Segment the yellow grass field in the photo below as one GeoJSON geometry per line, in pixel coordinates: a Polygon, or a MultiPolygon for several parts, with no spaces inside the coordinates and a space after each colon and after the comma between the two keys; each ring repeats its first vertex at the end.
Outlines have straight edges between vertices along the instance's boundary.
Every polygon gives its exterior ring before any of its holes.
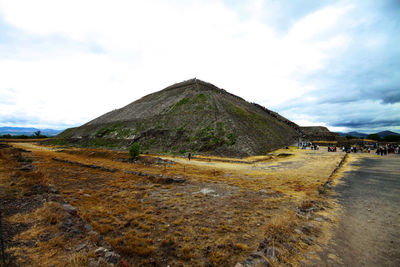
{"type": "MultiPolygon", "coordinates": [[[[329,153],[323,148],[317,151],[298,149],[294,147],[275,151],[269,155],[238,159],[198,156],[191,159],[169,156],[143,155],[142,160],[133,163],[128,161],[128,153],[100,149],[58,148],[25,143],[10,143],[15,148],[23,149],[22,156],[31,159],[35,169],[29,172],[18,171],[14,158],[8,155],[7,149],[0,149],[0,197],[23,198],[36,182],[45,187],[52,183],[57,188],[65,201],[75,207],[80,218],[92,226],[93,230],[90,235],[82,233],[71,237],[60,232],[60,227],[65,219],[58,202],[42,200],[43,204],[31,210],[14,214],[5,219],[11,224],[25,224],[29,226],[13,237],[14,245],[7,250],[19,265],[31,263],[35,266],[70,266],[79,262],[87,265],[90,259],[96,258],[94,250],[104,239],[121,257],[120,266],[232,266],[247,259],[250,255],[260,249],[260,243],[268,241],[279,253],[267,259],[273,266],[298,265],[310,249],[328,238],[327,232],[318,230],[328,226],[329,222],[317,222],[316,230],[307,236],[299,230],[317,214],[330,216],[337,205],[319,190],[344,156],[342,152],[329,153]],[[295,214],[298,207],[305,209],[315,207],[316,213],[295,214]],[[166,182],[161,177],[185,179],[184,183],[166,182]],[[75,247],[83,242],[90,244],[78,252],[75,247]],[[114,172],[84,167],[89,165],[103,167],[114,172]],[[45,233],[50,233],[48,238],[42,238],[45,233]],[[74,163],[87,164],[80,166],[74,163]]],[[[330,222],[335,221],[332,215],[330,222]]]]}

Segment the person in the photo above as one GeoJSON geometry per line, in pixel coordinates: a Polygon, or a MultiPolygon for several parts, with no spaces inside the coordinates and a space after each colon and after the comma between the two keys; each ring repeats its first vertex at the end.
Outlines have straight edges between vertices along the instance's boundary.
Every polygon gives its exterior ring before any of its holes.
{"type": "Polygon", "coordinates": [[[188,155],[188,159],[190,162],[191,157],[191,153],[189,151],[188,155]]]}
{"type": "Polygon", "coordinates": [[[368,153],[370,153],[370,147],[368,147],[368,153]]]}

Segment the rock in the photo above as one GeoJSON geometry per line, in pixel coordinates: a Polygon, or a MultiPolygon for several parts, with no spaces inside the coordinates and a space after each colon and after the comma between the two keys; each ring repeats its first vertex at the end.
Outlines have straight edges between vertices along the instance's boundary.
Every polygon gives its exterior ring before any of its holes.
{"type": "Polygon", "coordinates": [[[34,200],[37,201],[41,202],[43,200],[43,196],[42,195],[39,195],[35,196],[34,200]]]}
{"type": "Polygon", "coordinates": [[[51,235],[50,233],[47,233],[43,234],[39,236],[39,240],[42,242],[46,242],[50,240],[51,239],[51,235]]]}
{"type": "Polygon", "coordinates": [[[303,225],[302,230],[305,234],[311,234],[311,232],[318,232],[319,230],[316,226],[311,223],[307,223],[303,225]]]}
{"type": "Polygon", "coordinates": [[[86,241],[85,243],[83,243],[77,246],[78,247],[74,250],[77,252],[78,252],[87,246],[87,245],[86,241]]]}
{"type": "Polygon", "coordinates": [[[34,194],[43,194],[45,191],[44,187],[40,184],[35,184],[37,185],[33,185],[30,189],[34,194]]]}
{"type": "Polygon", "coordinates": [[[317,217],[313,219],[318,222],[323,222],[324,221],[321,217],[317,217]]]}
{"type": "Polygon", "coordinates": [[[79,227],[75,226],[71,228],[71,230],[72,234],[77,235],[79,235],[83,233],[81,229],[79,227]]]}
{"type": "Polygon", "coordinates": [[[30,165],[26,165],[20,168],[19,169],[19,170],[26,171],[30,171],[34,169],[34,166],[29,164],[30,165]]]}
{"type": "Polygon", "coordinates": [[[321,215],[320,218],[321,218],[326,221],[331,221],[331,219],[329,217],[321,215]]]}
{"type": "Polygon", "coordinates": [[[93,230],[93,228],[90,224],[86,223],[84,225],[85,229],[89,232],[93,230]]]}
{"type": "Polygon", "coordinates": [[[299,229],[294,229],[294,233],[295,232],[300,235],[304,233],[299,229]]]}
{"type": "Polygon", "coordinates": [[[265,250],[264,251],[264,255],[268,258],[275,258],[279,255],[279,251],[274,247],[269,247],[265,250]]]}
{"type": "Polygon", "coordinates": [[[62,196],[59,194],[50,193],[48,196],[50,202],[51,201],[58,202],[62,202],[63,200],[62,196]]]}
{"type": "Polygon", "coordinates": [[[305,238],[301,238],[301,239],[304,243],[308,245],[312,245],[313,241],[313,239],[308,237],[303,237],[305,238]]]}
{"type": "Polygon", "coordinates": [[[90,259],[88,265],[88,267],[99,267],[100,265],[99,261],[98,261],[94,259],[90,259]]]}
{"type": "Polygon", "coordinates": [[[236,263],[235,267],[244,267],[243,264],[242,264],[238,262],[239,263],[236,263]]]}
{"type": "Polygon", "coordinates": [[[270,264],[260,251],[255,253],[252,253],[249,258],[248,258],[243,262],[243,266],[246,267],[268,267],[272,266],[270,264]]]}
{"type": "Polygon", "coordinates": [[[100,247],[95,250],[95,255],[98,256],[104,256],[107,251],[108,251],[107,249],[103,247],[100,247]]]}
{"type": "Polygon", "coordinates": [[[69,230],[74,224],[73,220],[72,219],[68,217],[68,218],[65,219],[59,229],[65,231],[69,230]]]}
{"type": "Polygon", "coordinates": [[[76,208],[69,204],[63,204],[62,207],[64,210],[73,215],[76,215],[77,214],[77,210],[76,208]]]}
{"type": "Polygon", "coordinates": [[[97,240],[100,239],[100,236],[98,232],[92,230],[92,231],[89,232],[88,235],[97,240]]]}
{"type": "Polygon", "coordinates": [[[54,186],[56,185],[50,184],[47,186],[49,187],[48,190],[49,193],[58,194],[60,193],[56,187],[54,186]]]}
{"type": "Polygon", "coordinates": [[[109,251],[105,253],[105,258],[108,263],[117,264],[119,262],[120,256],[120,255],[114,252],[109,251]]]}

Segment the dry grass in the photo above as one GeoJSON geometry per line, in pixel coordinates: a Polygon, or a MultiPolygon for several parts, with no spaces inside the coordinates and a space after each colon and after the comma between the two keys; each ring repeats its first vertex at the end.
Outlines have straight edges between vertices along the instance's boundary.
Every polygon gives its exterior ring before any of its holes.
{"type": "MultiPolygon", "coordinates": [[[[272,156],[253,157],[235,162],[222,162],[213,157],[203,157],[191,160],[175,157],[162,157],[177,162],[167,166],[151,162],[153,155],[149,155],[150,163],[127,163],[115,160],[129,158],[126,152],[114,152],[98,149],[73,149],[61,151],[28,143],[13,144],[31,150],[33,155],[39,159],[41,163],[36,165],[44,177],[51,177],[51,183],[55,183],[67,201],[78,208],[79,215],[88,222],[131,264],[135,266],[149,265],[153,260],[160,264],[201,266],[209,264],[215,266],[233,266],[237,261],[242,261],[252,252],[256,251],[260,242],[266,237],[270,238],[281,252],[278,258],[281,263],[297,263],[296,255],[304,244],[295,244],[289,240],[295,236],[293,229],[299,224],[299,220],[294,214],[295,206],[310,206],[309,200],[319,200],[317,188],[324,183],[341,158],[341,153],[327,153],[321,149],[320,151],[301,150],[293,148],[276,151],[272,156]],[[187,178],[184,184],[164,184],[156,183],[145,177],[126,174],[125,170],[187,178]],[[73,166],[66,163],[51,161],[52,156],[86,164],[90,164],[119,169],[114,174],[92,169],[73,166]],[[291,246],[286,247],[285,242],[291,246]]],[[[50,226],[60,218],[37,214],[30,218],[22,218],[28,221],[34,217],[38,225],[35,229],[38,233],[43,225],[50,226]]],[[[58,251],[51,258],[60,260],[55,256],[63,250],[63,239],[47,242],[58,251]]],[[[57,207],[47,206],[42,212],[52,211],[57,215],[57,207]]],[[[33,238],[37,234],[31,233],[24,238],[33,238]]],[[[40,252],[32,250],[32,259],[40,252]]]]}
{"type": "Polygon", "coordinates": [[[77,252],[79,253],[73,253],[70,257],[68,261],[69,261],[69,266],[74,267],[84,267],[89,265],[89,257],[87,253],[77,252]]]}
{"type": "MultiPolygon", "coordinates": [[[[9,221],[15,223],[19,223],[23,222],[32,225],[32,227],[14,237],[14,240],[22,245],[19,247],[12,248],[11,251],[17,259],[17,263],[23,264],[27,263],[26,256],[30,257],[28,262],[47,264],[45,265],[59,264],[67,259],[66,248],[72,244],[59,230],[60,225],[65,216],[65,212],[61,208],[59,203],[47,202],[40,208],[30,213],[24,214],[18,214],[9,218],[9,221]]],[[[64,263],[60,266],[66,266],[64,263]]]]}

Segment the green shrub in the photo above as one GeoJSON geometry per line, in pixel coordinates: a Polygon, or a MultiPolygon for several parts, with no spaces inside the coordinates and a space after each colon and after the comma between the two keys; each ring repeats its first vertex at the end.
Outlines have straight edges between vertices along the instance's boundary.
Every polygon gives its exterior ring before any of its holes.
{"type": "Polygon", "coordinates": [[[135,142],[135,143],[132,144],[129,150],[130,158],[133,159],[137,159],[139,157],[140,151],[140,144],[135,142]]]}
{"type": "Polygon", "coordinates": [[[237,134],[235,133],[230,133],[229,135],[228,133],[228,137],[227,135],[229,141],[228,142],[229,145],[234,145],[236,143],[237,139],[237,134]]]}
{"type": "Polygon", "coordinates": [[[377,134],[370,134],[366,137],[369,139],[376,140],[376,141],[380,141],[381,139],[381,137],[377,134]]]}

